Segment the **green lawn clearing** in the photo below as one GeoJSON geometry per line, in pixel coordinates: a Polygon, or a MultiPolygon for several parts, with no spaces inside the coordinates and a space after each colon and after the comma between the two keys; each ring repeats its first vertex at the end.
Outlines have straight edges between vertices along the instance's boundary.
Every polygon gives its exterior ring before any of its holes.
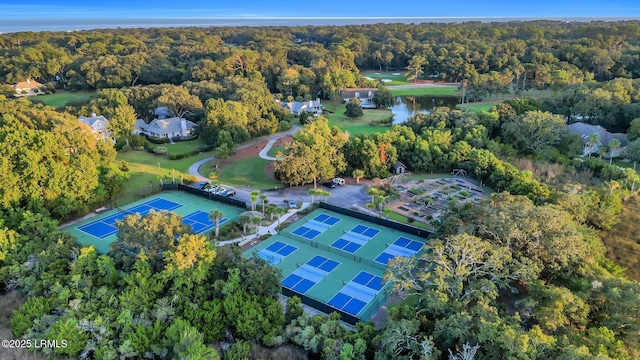
{"type": "Polygon", "coordinates": [[[124,193],[115,200],[118,205],[126,204],[137,200],[152,189],[158,190],[159,180],[160,175],[171,180],[173,170],[173,175],[178,182],[182,176],[185,183],[193,179],[188,173],[188,168],[195,162],[211,155],[209,154],[199,154],[185,159],[177,160],[170,160],[165,156],[157,155],[142,151],[131,151],[124,153],[118,153],[115,162],[116,167],[120,165],[121,161],[125,161],[129,169],[129,179],[125,187],[124,193]]]}
{"type": "Polygon", "coordinates": [[[95,95],[95,92],[60,92],[55,94],[45,95],[41,95],[34,98],[34,100],[38,100],[43,101],[46,105],[51,106],[55,108],[61,108],[65,106],[69,100],[86,100],[95,95]]]}
{"type": "Polygon", "coordinates": [[[165,144],[157,144],[149,143],[150,148],[154,148],[158,146],[162,146],[167,148],[167,153],[170,155],[176,155],[185,154],[191,151],[196,150],[200,147],[206,145],[204,141],[199,138],[191,141],[176,142],[172,144],[169,143],[165,144]]]}
{"type": "Polygon", "coordinates": [[[343,115],[346,109],[344,104],[341,104],[335,107],[335,111],[333,114],[325,113],[323,116],[327,118],[330,126],[336,126],[344,131],[348,131],[351,135],[370,134],[380,132],[384,132],[390,128],[387,126],[375,126],[371,125],[371,121],[377,121],[389,119],[392,115],[391,111],[388,109],[363,109],[364,113],[362,117],[353,119],[343,115]]]}
{"type": "Polygon", "coordinates": [[[215,171],[215,166],[209,162],[200,167],[200,173],[205,176],[215,172],[219,181],[224,184],[239,187],[255,189],[273,189],[276,187],[282,187],[281,183],[268,177],[264,170],[265,167],[269,161],[256,157],[248,157],[236,161],[215,171]]]}
{"type": "Polygon", "coordinates": [[[375,80],[384,80],[382,79],[392,80],[389,82],[383,82],[386,86],[395,85],[406,85],[411,84],[407,81],[405,72],[388,72],[368,71],[364,71],[360,73],[363,77],[367,77],[371,78],[375,80]],[[400,75],[393,75],[398,74],[400,75]]]}
{"type": "Polygon", "coordinates": [[[393,96],[453,96],[457,97],[459,94],[456,86],[439,86],[435,87],[420,87],[405,89],[392,89],[391,92],[393,96]]]}
{"type": "Polygon", "coordinates": [[[460,109],[468,111],[473,112],[487,111],[499,104],[503,102],[501,101],[493,101],[489,102],[475,103],[470,103],[457,105],[457,108],[460,109]]]}
{"type": "Polygon", "coordinates": [[[273,146],[267,153],[268,156],[276,157],[274,156],[280,151],[284,152],[285,148],[285,146],[273,146]]]}
{"type": "Polygon", "coordinates": [[[413,226],[424,229],[430,230],[434,230],[432,226],[417,221],[411,222],[408,221],[408,218],[402,215],[393,212],[389,214],[389,219],[393,220],[413,226]]]}

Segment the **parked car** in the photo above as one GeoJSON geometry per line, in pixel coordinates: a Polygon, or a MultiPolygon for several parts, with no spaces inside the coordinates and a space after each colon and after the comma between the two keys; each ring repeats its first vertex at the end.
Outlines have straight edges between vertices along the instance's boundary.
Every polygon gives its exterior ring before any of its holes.
{"type": "Polygon", "coordinates": [[[208,188],[204,190],[211,193],[214,193],[214,195],[219,187],[217,185],[213,185],[208,188]]]}
{"type": "Polygon", "coordinates": [[[332,182],[326,182],[322,184],[324,186],[328,188],[332,189],[336,187],[336,183],[332,182]]]}
{"type": "Polygon", "coordinates": [[[334,183],[341,186],[346,184],[345,180],[343,178],[335,178],[331,181],[334,183]]]}
{"type": "Polygon", "coordinates": [[[193,185],[194,188],[204,190],[207,185],[209,185],[209,182],[207,181],[203,181],[193,185]]]}
{"type": "Polygon", "coordinates": [[[221,195],[229,197],[231,196],[235,196],[236,194],[236,193],[235,189],[229,189],[223,194],[221,194],[221,195]]]}
{"type": "Polygon", "coordinates": [[[284,207],[289,209],[293,209],[298,207],[298,203],[297,202],[293,200],[289,200],[284,202],[284,207]]]}

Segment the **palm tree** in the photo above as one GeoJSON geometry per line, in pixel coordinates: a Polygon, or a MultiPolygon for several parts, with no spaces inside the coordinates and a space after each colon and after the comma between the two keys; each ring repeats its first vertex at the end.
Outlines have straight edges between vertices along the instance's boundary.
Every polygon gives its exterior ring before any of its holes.
{"type": "Polygon", "coordinates": [[[620,148],[621,144],[620,140],[618,139],[612,139],[608,144],[608,146],[610,150],[610,164],[611,166],[613,155],[614,151],[620,148]]]}
{"type": "Polygon", "coordinates": [[[366,206],[369,210],[370,215],[372,214],[372,210],[375,208],[375,204],[373,202],[371,203],[367,203],[366,206]]]}
{"type": "Polygon", "coordinates": [[[267,200],[267,195],[265,194],[261,194],[260,196],[262,207],[262,211],[264,215],[265,209],[265,205],[266,205],[268,201],[267,200]]]}
{"type": "Polygon", "coordinates": [[[587,145],[589,146],[589,155],[588,157],[590,158],[594,148],[599,144],[599,136],[597,133],[594,133],[590,134],[587,141],[587,145]]]}
{"type": "Polygon", "coordinates": [[[389,219],[391,212],[392,214],[392,209],[388,207],[384,207],[382,211],[386,218],[389,219]]]}
{"type": "Polygon", "coordinates": [[[250,193],[250,199],[252,206],[252,211],[255,211],[258,198],[260,194],[259,191],[255,190],[250,193]]]}
{"type": "Polygon", "coordinates": [[[237,220],[238,223],[243,226],[243,230],[242,234],[244,238],[245,233],[246,235],[247,225],[250,223],[251,219],[248,215],[243,214],[238,217],[237,220]]]}
{"type": "Polygon", "coordinates": [[[312,196],[311,197],[311,202],[313,205],[314,200],[314,197],[316,193],[316,189],[309,189],[308,191],[308,195],[312,196]]]}
{"type": "Polygon", "coordinates": [[[355,169],[352,174],[352,176],[357,180],[355,181],[359,184],[360,183],[360,179],[365,176],[364,170],[360,169],[355,169]]]}
{"type": "Polygon", "coordinates": [[[368,189],[367,188],[366,194],[372,196],[371,203],[373,204],[375,200],[375,196],[379,195],[380,191],[377,189],[372,187],[368,189]]]}
{"type": "Polygon", "coordinates": [[[278,222],[278,227],[280,224],[280,217],[287,212],[287,210],[279,206],[275,206],[273,209],[273,214],[277,216],[278,222]]]}
{"type": "Polygon", "coordinates": [[[219,210],[215,209],[209,213],[209,219],[215,222],[215,237],[217,238],[219,235],[219,223],[220,219],[224,218],[224,213],[219,210]]]}

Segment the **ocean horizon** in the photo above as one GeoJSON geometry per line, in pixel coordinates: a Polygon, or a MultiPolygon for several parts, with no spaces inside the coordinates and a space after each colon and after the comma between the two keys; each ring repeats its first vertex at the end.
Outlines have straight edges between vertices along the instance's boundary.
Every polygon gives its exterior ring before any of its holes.
{"type": "Polygon", "coordinates": [[[542,20],[576,22],[605,21],[639,20],[638,18],[630,17],[606,17],[602,18],[586,17],[552,17],[546,18],[532,17],[413,17],[310,17],[308,18],[116,18],[48,19],[0,19],[0,33],[31,32],[51,32],[127,28],[163,28],[186,27],[213,27],[236,26],[306,26],[310,25],[321,26],[334,25],[338,26],[351,25],[361,25],[381,23],[395,23],[414,24],[434,22],[441,23],[457,23],[477,21],[488,23],[493,22],[526,21],[542,20]]]}

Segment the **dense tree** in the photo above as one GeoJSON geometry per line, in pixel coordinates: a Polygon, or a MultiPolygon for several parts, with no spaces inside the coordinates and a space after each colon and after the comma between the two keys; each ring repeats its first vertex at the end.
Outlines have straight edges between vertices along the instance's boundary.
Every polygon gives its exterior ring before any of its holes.
{"type": "Polygon", "coordinates": [[[555,145],[558,141],[558,134],[568,131],[564,119],[560,116],[538,111],[533,111],[508,119],[502,126],[503,139],[508,142],[521,151],[527,153],[533,153],[539,151],[544,145],[555,145]]]}
{"type": "Polygon", "coordinates": [[[191,95],[187,89],[181,86],[176,86],[168,85],[163,88],[161,93],[157,100],[157,103],[162,106],[166,106],[169,110],[172,116],[183,118],[188,114],[192,114],[194,110],[202,108],[202,103],[198,97],[191,95]]]}
{"type": "Polygon", "coordinates": [[[126,216],[121,222],[117,223],[118,230],[117,240],[110,245],[110,254],[116,259],[119,266],[125,270],[130,270],[135,262],[137,256],[140,252],[144,252],[150,264],[157,270],[162,269],[165,263],[163,257],[164,253],[175,249],[176,245],[176,239],[188,232],[188,228],[184,224],[179,216],[173,213],[167,212],[157,212],[153,211],[143,217],[138,214],[126,216]]]}
{"type": "Polygon", "coordinates": [[[285,152],[276,154],[277,160],[274,165],[274,169],[283,182],[295,186],[313,182],[315,189],[318,180],[332,178],[346,169],[344,155],[340,150],[347,141],[347,135],[338,129],[329,127],[328,122],[325,118],[319,117],[316,121],[306,127],[299,132],[293,135],[293,142],[287,144],[285,152]]]}
{"type": "Polygon", "coordinates": [[[395,103],[395,99],[392,94],[390,90],[383,85],[378,85],[378,91],[374,94],[373,101],[377,108],[387,108],[393,106],[395,103]]]}
{"type": "Polygon", "coordinates": [[[346,105],[346,109],[344,113],[345,116],[352,118],[361,117],[363,116],[363,112],[360,99],[354,98],[353,98],[348,101],[346,105]]]}

